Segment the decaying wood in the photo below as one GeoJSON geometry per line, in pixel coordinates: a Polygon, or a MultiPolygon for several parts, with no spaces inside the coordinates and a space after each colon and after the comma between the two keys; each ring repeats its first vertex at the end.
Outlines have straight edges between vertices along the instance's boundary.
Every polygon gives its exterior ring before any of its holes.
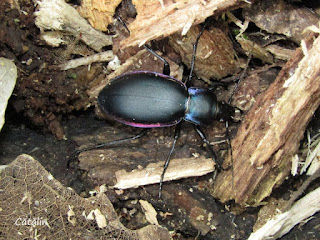
{"type": "Polygon", "coordinates": [[[319,205],[320,207],[320,188],[315,189],[315,190],[308,194],[297,202],[287,211],[274,216],[268,221],[260,228],[250,235],[249,240],[277,239],[289,232],[293,227],[301,222],[307,221],[313,215],[320,210],[319,205]]]}
{"type": "Polygon", "coordinates": [[[265,49],[271,53],[274,57],[278,59],[287,61],[291,58],[294,53],[294,50],[289,49],[279,46],[275,44],[270,44],[272,45],[268,45],[265,49]]]}
{"type": "Polygon", "coordinates": [[[96,30],[106,31],[109,24],[113,22],[113,16],[116,8],[120,3],[123,0],[82,0],[81,5],[78,10],[80,14],[81,15],[88,20],[92,27],[93,26],[96,30]]]}
{"type": "Polygon", "coordinates": [[[49,45],[56,46],[63,42],[63,37],[65,34],[74,36],[80,39],[89,46],[93,49],[97,51],[101,51],[102,47],[107,46],[112,44],[112,37],[104,34],[96,30],[92,27],[88,23],[85,19],[81,17],[77,11],[63,0],[44,0],[38,2],[40,6],[38,11],[34,13],[36,17],[35,24],[40,28],[41,32],[41,37],[46,40],[50,40],[51,42],[46,41],[49,45]]]}
{"type": "MultiPolygon", "coordinates": [[[[215,78],[220,79],[235,72],[237,68],[236,64],[235,55],[232,42],[224,32],[218,28],[211,28],[209,31],[205,30],[201,36],[198,44],[194,71],[199,78],[206,79],[215,78]]],[[[169,43],[179,54],[182,58],[182,61],[190,68],[193,51],[193,45],[195,42],[197,37],[202,29],[199,25],[191,27],[186,36],[181,36],[181,33],[176,33],[169,37],[169,43]]]]}
{"type": "Polygon", "coordinates": [[[241,35],[237,35],[236,39],[239,43],[244,51],[249,53],[253,55],[252,56],[259,59],[263,62],[267,63],[271,63],[270,64],[274,62],[272,54],[268,52],[265,48],[259,45],[252,41],[245,38],[241,35]]]}
{"type": "Polygon", "coordinates": [[[268,32],[273,33],[277,33],[282,34],[299,44],[301,40],[305,38],[308,33],[304,30],[309,26],[314,25],[318,25],[319,17],[316,13],[305,7],[298,7],[283,0],[269,0],[267,1],[257,1],[256,4],[249,5],[249,7],[244,9],[243,13],[245,18],[256,25],[260,28],[268,32]]]}
{"type": "Polygon", "coordinates": [[[140,199],[139,202],[143,211],[148,222],[154,225],[159,225],[157,218],[157,212],[152,205],[148,202],[140,199]]]}
{"type": "Polygon", "coordinates": [[[176,1],[172,0],[162,1],[155,0],[151,1],[147,0],[142,1],[140,0],[133,1],[137,11],[137,18],[128,26],[130,30],[131,34],[129,38],[123,40],[122,45],[124,47],[140,45],[140,46],[149,41],[155,39],[163,38],[177,32],[182,32],[182,35],[186,34],[192,25],[198,24],[204,21],[208,17],[214,14],[216,14],[248,4],[242,0],[212,0],[208,1],[198,0],[180,0],[176,1]]]}
{"type": "MultiPolygon", "coordinates": [[[[195,176],[202,176],[214,171],[214,167],[215,163],[212,159],[203,157],[196,158],[188,158],[172,159],[167,169],[164,177],[164,181],[168,181],[195,176]]],[[[113,187],[121,189],[133,188],[141,186],[150,184],[159,183],[162,172],[163,171],[164,161],[149,164],[146,168],[142,169],[136,169],[130,172],[127,172],[124,170],[117,171],[115,174],[117,179],[117,183],[113,187]]]]}
{"type": "MultiPolygon", "coordinates": [[[[215,230],[219,227],[220,223],[221,215],[217,212],[211,212],[214,207],[214,203],[208,205],[206,201],[202,201],[197,198],[195,193],[180,188],[176,185],[172,185],[172,189],[170,185],[170,190],[169,194],[173,195],[174,201],[180,212],[181,210],[186,213],[186,217],[183,221],[189,222],[198,232],[200,235],[204,236],[210,232],[210,231],[215,230]]],[[[166,192],[164,189],[163,194],[165,197],[166,192]]]]}
{"type": "Polygon", "coordinates": [[[89,65],[95,62],[107,62],[111,61],[115,57],[112,51],[110,50],[103,52],[80,58],[70,60],[67,62],[59,65],[59,68],[62,70],[66,70],[74,68],[85,65],[89,65]]]}
{"type": "Polygon", "coordinates": [[[320,168],[320,137],[318,134],[318,136],[311,140],[308,144],[308,148],[304,150],[308,151],[308,153],[303,165],[300,171],[300,174],[302,174],[306,171],[307,171],[306,175],[314,175],[320,168]]]}
{"type": "Polygon", "coordinates": [[[307,125],[314,112],[318,107],[320,103],[320,37],[310,37],[305,41],[307,50],[306,52],[299,48],[291,59],[281,71],[275,81],[264,94],[257,99],[255,104],[246,116],[244,121],[238,130],[237,137],[232,141],[234,178],[231,170],[225,171],[217,177],[212,193],[214,197],[218,198],[223,202],[234,198],[237,203],[244,205],[257,205],[266,197],[270,194],[273,188],[282,183],[290,171],[292,157],[297,151],[304,132],[307,125]]]}
{"type": "MultiPolygon", "coordinates": [[[[159,183],[163,168],[165,159],[167,155],[172,142],[171,136],[159,137],[159,131],[155,130],[156,137],[151,137],[135,140],[130,143],[120,145],[116,145],[110,148],[95,149],[90,151],[85,151],[79,154],[78,158],[79,162],[79,168],[87,172],[87,176],[94,182],[99,185],[104,184],[122,189],[132,188],[144,185],[159,183]]],[[[205,158],[204,156],[194,157],[188,157],[192,154],[189,150],[177,149],[175,153],[178,156],[182,156],[171,160],[164,179],[165,181],[196,176],[201,176],[214,171],[214,161],[210,158],[205,158]]],[[[129,134],[110,126],[106,126],[86,135],[78,135],[74,139],[81,148],[96,145],[94,144],[113,141],[117,139],[122,139],[136,134],[129,134]]]]}

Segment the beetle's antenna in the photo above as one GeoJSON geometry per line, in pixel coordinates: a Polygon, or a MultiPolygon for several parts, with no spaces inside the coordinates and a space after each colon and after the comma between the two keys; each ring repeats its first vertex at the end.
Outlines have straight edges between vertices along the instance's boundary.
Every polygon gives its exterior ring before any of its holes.
{"type": "Polygon", "coordinates": [[[228,101],[228,104],[231,104],[232,101],[235,93],[239,86],[241,81],[242,81],[246,74],[249,66],[250,61],[251,61],[252,56],[251,53],[248,57],[246,64],[244,69],[240,75],[238,80],[232,92],[231,91],[231,95],[228,101]]]}
{"type": "MultiPolygon", "coordinates": [[[[231,162],[232,180],[232,188],[234,191],[234,169],[233,164],[234,166],[233,154],[233,150],[232,150],[230,134],[229,127],[229,123],[227,119],[225,122],[226,132],[226,136],[228,144],[228,149],[230,153],[231,162]]],[[[233,99],[235,93],[238,88],[240,83],[245,76],[246,72],[247,74],[248,67],[252,57],[252,55],[250,54],[247,60],[246,66],[240,75],[238,80],[234,88],[228,101],[229,106],[230,105],[233,99]]]]}
{"type": "Polygon", "coordinates": [[[187,80],[185,84],[189,83],[191,81],[193,72],[194,71],[195,63],[196,53],[199,40],[204,31],[207,24],[208,23],[205,23],[197,37],[195,42],[193,46],[192,60],[191,61],[190,72],[187,80]]]}

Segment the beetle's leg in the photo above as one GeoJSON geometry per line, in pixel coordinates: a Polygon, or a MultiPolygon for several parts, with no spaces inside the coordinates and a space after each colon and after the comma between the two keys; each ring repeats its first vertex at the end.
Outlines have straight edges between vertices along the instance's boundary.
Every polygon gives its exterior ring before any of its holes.
{"type": "Polygon", "coordinates": [[[215,161],[216,165],[216,169],[219,171],[223,170],[222,169],[221,166],[222,164],[220,160],[218,158],[213,150],[211,145],[209,141],[207,139],[204,133],[200,128],[199,126],[195,125],[194,126],[194,127],[196,131],[201,138],[204,143],[207,150],[211,156],[211,158],[215,161]]]}
{"type": "Polygon", "coordinates": [[[73,154],[69,159],[67,163],[67,168],[69,168],[70,164],[80,153],[91,150],[96,149],[107,147],[120,144],[143,137],[147,132],[150,129],[146,128],[145,128],[136,135],[131,137],[130,137],[113,141],[109,142],[101,143],[95,144],[97,145],[87,147],[82,149],[76,150],[73,154]]]}
{"type": "Polygon", "coordinates": [[[171,157],[171,156],[173,152],[177,141],[180,135],[181,123],[181,122],[177,124],[175,128],[174,139],[172,143],[172,145],[169,153],[165,161],[165,162],[164,166],[163,171],[160,178],[159,195],[159,199],[161,198],[161,194],[163,182],[165,173],[168,167],[171,157]]]}
{"type": "MultiPolygon", "coordinates": [[[[163,73],[164,75],[168,75],[169,77],[170,73],[170,67],[168,62],[162,57],[149,47],[147,45],[143,45],[145,49],[146,49],[152,54],[164,63],[163,73]]],[[[130,30],[128,28],[126,24],[121,18],[121,17],[117,15],[116,17],[125,28],[128,32],[130,35],[130,30]]]]}
{"type": "Polygon", "coordinates": [[[116,17],[124,27],[129,34],[130,36],[130,31],[126,24],[119,15],[115,14],[117,15],[115,15],[116,17]]]}
{"type": "Polygon", "coordinates": [[[186,81],[185,82],[185,83],[187,87],[188,85],[191,81],[194,68],[195,64],[196,53],[199,40],[205,29],[206,24],[205,23],[202,29],[198,35],[195,42],[193,46],[193,50],[191,62],[190,72],[188,77],[186,81]]]}
{"type": "Polygon", "coordinates": [[[152,54],[164,63],[163,74],[169,76],[170,74],[170,68],[169,64],[163,57],[156,53],[156,52],[146,45],[143,45],[145,49],[146,49],[152,54]]]}

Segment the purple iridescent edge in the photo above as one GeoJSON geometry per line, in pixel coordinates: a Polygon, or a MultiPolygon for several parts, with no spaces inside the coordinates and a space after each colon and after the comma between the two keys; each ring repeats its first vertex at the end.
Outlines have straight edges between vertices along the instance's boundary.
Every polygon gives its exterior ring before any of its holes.
{"type": "Polygon", "coordinates": [[[180,122],[181,122],[182,118],[181,118],[173,123],[161,123],[149,124],[135,123],[127,121],[118,118],[114,118],[113,116],[113,119],[117,121],[126,125],[133,126],[131,127],[144,128],[151,128],[164,127],[168,127],[176,125],[180,122]]]}

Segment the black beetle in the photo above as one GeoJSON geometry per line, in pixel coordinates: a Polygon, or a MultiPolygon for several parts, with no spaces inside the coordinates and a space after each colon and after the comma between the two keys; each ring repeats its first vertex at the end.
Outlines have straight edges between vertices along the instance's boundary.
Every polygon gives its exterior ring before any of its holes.
{"type": "Polygon", "coordinates": [[[228,105],[218,102],[212,90],[201,88],[187,88],[184,83],[169,76],[157,73],[145,71],[138,71],[125,74],[112,80],[100,93],[98,97],[98,105],[108,116],[117,121],[134,127],[147,128],[162,127],[166,127],[178,124],[183,119],[196,125],[203,125],[208,124],[217,119],[231,117],[233,109],[230,109],[228,105]]]}
{"type": "Polygon", "coordinates": [[[98,105],[109,118],[127,125],[144,129],[138,135],[128,138],[106,143],[102,143],[95,146],[82,149],[77,151],[76,154],[89,150],[113,145],[139,138],[143,136],[148,128],[165,127],[176,125],[174,140],[170,151],[166,159],[160,182],[159,198],[160,198],[164,175],[167,168],[177,140],[180,132],[180,124],[182,119],[195,125],[195,129],[204,142],[213,159],[217,160],[209,142],[202,131],[198,126],[208,124],[215,120],[223,119],[230,120],[234,115],[234,108],[227,104],[222,102],[218,102],[213,90],[204,88],[187,87],[187,83],[191,80],[194,65],[197,46],[200,37],[204,29],[203,27],[194,44],[192,61],[190,73],[186,84],[170,76],[170,68],[168,62],[146,45],[143,46],[151,53],[164,62],[163,74],[149,71],[138,71],[124,74],[114,79],[99,93],[98,100],[98,105]]]}

